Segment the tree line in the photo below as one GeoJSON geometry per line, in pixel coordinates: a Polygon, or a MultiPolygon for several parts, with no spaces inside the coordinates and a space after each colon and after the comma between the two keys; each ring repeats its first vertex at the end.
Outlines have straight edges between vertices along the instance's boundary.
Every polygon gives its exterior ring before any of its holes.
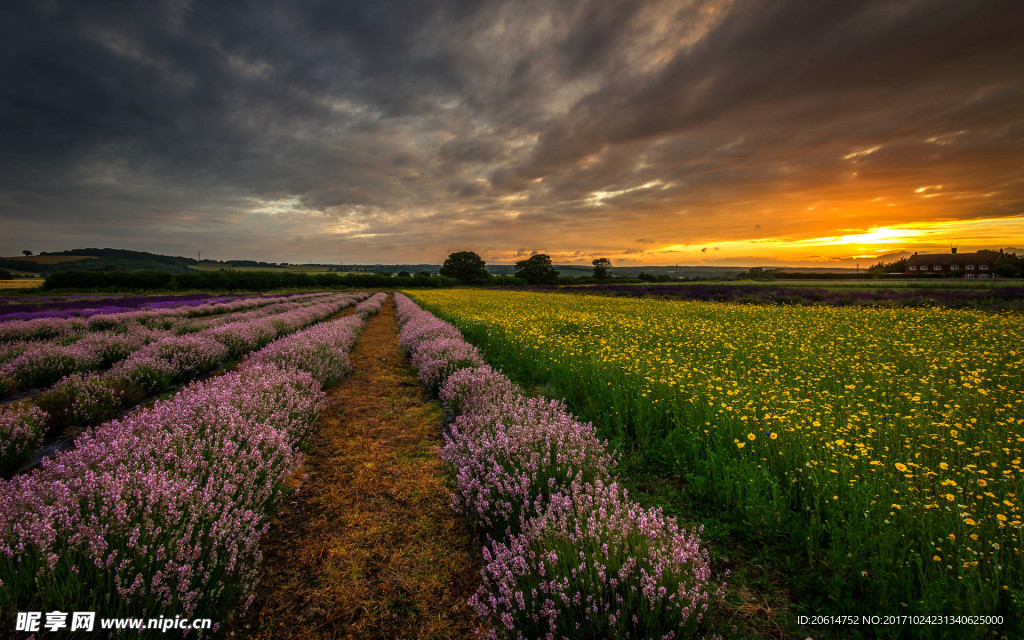
{"type": "MultiPolygon", "coordinates": [[[[559,280],[559,273],[552,263],[550,256],[546,254],[535,254],[527,259],[516,262],[513,278],[493,278],[486,270],[486,264],[479,255],[471,251],[463,251],[450,254],[439,271],[440,275],[456,280],[463,284],[483,284],[495,281],[509,280],[508,284],[556,284],[559,280]]],[[[612,265],[608,258],[599,258],[592,261],[594,279],[603,281],[611,278],[609,270],[612,265]]]]}

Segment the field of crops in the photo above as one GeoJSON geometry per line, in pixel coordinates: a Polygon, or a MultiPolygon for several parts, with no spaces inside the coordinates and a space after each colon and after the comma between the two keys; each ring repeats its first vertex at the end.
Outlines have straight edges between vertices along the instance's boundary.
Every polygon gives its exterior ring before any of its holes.
{"type": "Polygon", "coordinates": [[[686,476],[691,493],[742,521],[753,532],[800,547],[824,581],[839,610],[851,613],[1001,614],[1020,620],[1024,595],[1024,560],[1020,548],[1024,478],[1024,317],[959,310],[764,306],[507,291],[443,290],[409,292],[416,300],[460,328],[493,364],[516,376],[541,382],[570,400],[570,406],[619,444],[639,451],[666,470],[686,476]]]}
{"type": "Polygon", "coordinates": [[[13,289],[40,288],[44,281],[42,278],[33,278],[31,279],[20,279],[0,280],[0,290],[7,289],[13,289]]]}

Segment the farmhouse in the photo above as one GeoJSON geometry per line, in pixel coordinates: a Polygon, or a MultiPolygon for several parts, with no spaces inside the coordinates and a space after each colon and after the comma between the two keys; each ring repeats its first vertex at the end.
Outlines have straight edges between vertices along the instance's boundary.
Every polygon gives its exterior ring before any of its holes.
{"type": "Polygon", "coordinates": [[[987,251],[972,253],[957,254],[957,248],[952,248],[950,254],[920,254],[916,253],[907,260],[904,273],[911,275],[936,274],[941,274],[970,279],[978,278],[983,279],[995,277],[993,270],[995,266],[1005,259],[1003,252],[987,251]]]}

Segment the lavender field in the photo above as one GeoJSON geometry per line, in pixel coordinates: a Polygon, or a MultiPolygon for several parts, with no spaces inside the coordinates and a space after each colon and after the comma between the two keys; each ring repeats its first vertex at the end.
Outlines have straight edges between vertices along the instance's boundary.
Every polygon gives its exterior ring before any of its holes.
{"type": "Polygon", "coordinates": [[[62,437],[70,426],[79,429],[99,424],[140,401],[215,370],[301,328],[320,321],[361,300],[365,294],[306,294],[262,297],[194,298],[155,301],[137,297],[90,310],[75,308],[81,301],[68,301],[74,310],[56,309],[28,319],[9,318],[0,322],[0,400],[7,400],[0,410],[4,432],[0,452],[0,472],[8,473],[29,460],[44,440],[62,437]]]}
{"type": "Polygon", "coordinates": [[[130,299],[114,306],[133,310],[0,321],[0,344],[17,352],[1,369],[16,389],[33,385],[60,362],[70,369],[51,387],[0,407],[0,459],[9,473],[38,447],[46,430],[67,422],[89,427],[66,449],[33,471],[18,473],[0,484],[0,608],[101,612],[143,618],[184,616],[223,619],[251,598],[261,557],[258,543],[281,496],[283,481],[297,470],[301,457],[297,449],[323,406],[325,388],[335,385],[349,369],[348,353],[368,318],[379,312],[386,295],[320,293],[271,297],[161,301],[130,299]],[[137,398],[168,390],[173,384],[184,385],[174,394],[119,416],[127,397],[137,398]],[[240,363],[222,375],[202,376],[233,361],[240,363]]]}

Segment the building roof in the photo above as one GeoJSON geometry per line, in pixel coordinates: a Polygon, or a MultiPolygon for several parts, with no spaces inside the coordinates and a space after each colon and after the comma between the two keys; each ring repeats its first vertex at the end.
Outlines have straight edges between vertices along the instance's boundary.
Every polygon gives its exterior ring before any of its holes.
{"type": "Polygon", "coordinates": [[[989,252],[983,253],[968,253],[918,254],[908,257],[907,266],[930,265],[957,265],[962,266],[970,264],[974,264],[978,265],[985,264],[992,265],[999,261],[1003,256],[999,253],[989,252]]]}

